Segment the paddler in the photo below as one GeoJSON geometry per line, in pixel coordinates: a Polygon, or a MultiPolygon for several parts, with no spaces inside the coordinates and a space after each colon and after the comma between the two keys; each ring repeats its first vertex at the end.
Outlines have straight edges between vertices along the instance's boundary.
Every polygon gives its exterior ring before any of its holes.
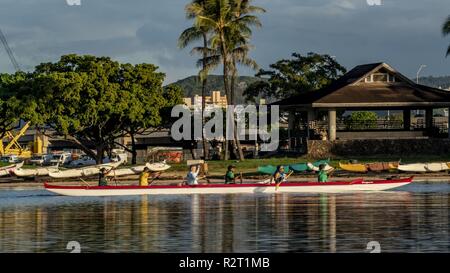
{"type": "Polygon", "coordinates": [[[236,184],[236,179],[238,179],[241,177],[236,177],[235,173],[235,169],[236,167],[232,165],[229,165],[227,171],[225,175],[225,184],[236,184]]]}
{"type": "Polygon", "coordinates": [[[277,169],[273,176],[273,181],[277,184],[278,184],[285,181],[286,180],[286,176],[284,167],[282,166],[277,166],[277,169]]]}
{"type": "Polygon", "coordinates": [[[146,166],[141,174],[140,173],[139,180],[139,186],[147,186],[149,185],[148,180],[150,176],[150,169],[147,167],[146,166]]]}
{"type": "Polygon", "coordinates": [[[114,168],[111,168],[111,170],[107,171],[106,168],[101,168],[99,174],[99,181],[98,186],[106,186],[108,185],[108,181],[107,177],[108,173],[114,168]]]}
{"type": "Polygon", "coordinates": [[[187,185],[198,185],[198,175],[200,171],[200,167],[195,165],[191,165],[193,166],[190,166],[190,170],[187,175],[186,180],[187,185]]]}
{"type": "Polygon", "coordinates": [[[325,164],[321,164],[319,165],[318,182],[323,183],[329,182],[328,181],[328,175],[326,171],[325,170],[326,165],[325,164]]]}

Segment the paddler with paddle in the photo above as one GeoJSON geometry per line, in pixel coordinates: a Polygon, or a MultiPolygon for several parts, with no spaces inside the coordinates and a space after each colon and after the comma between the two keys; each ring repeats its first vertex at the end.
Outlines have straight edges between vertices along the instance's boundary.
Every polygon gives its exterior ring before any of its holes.
{"type": "Polygon", "coordinates": [[[236,179],[240,179],[242,185],[242,174],[238,176],[236,176],[235,171],[236,167],[234,165],[230,165],[229,167],[228,165],[227,171],[225,175],[225,184],[236,184],[236,179]]]}
{"type": "Polygon", "coordinates": [[[100,169],[99,176],[99,181],[98,186],[106,186],[108,185],[108,181],[107,176],[113,169],[112,167],[108,172],[104,167],[100,169]]]}
{"type": "Polygon", "coordinates": [[[276,189],[277,191],[279,187],[282,182],[286,182],[288,177],[292,175],[293,172],[291,172],[287,174],[285,172],[284,166],[277,166],[277,170],[274,174],[272,178],[273,180],[276,184],[276,189]]]}

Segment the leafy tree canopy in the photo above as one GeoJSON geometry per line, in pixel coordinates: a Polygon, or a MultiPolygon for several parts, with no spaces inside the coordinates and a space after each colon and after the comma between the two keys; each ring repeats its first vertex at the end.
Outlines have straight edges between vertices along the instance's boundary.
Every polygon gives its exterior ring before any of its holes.
{"type": "Polygon", "coordinates": [[[346,73],[346,69],[342,66],[332,57],[328,55],[322,55],[315,53],[308,53],[305,57],[298,53],[292,53],[292,59],[283,59],[271,65],[269,70],[262,69],[255,75],[268,81],[259,81],[251,84],[244,92],[247,101],[254,101],[259,98],[276,99],[281,99],[296,95],[302,92],[320,89],[328,85],[334,80],[346,73]]]}
{"type": "Polygon", "coordinates": [[[121,64],[107,57],[83,56],[73,54],[64,56],[56,63],[45,63],[36,67],[30,92],[37,100],[37,111],[41,116],[44,123],[54,129],[57,133],[78,144],[86,153],[96,157],[98,162],[102,158],[105,150],[111,147],[116,139],[130,132],[135,133],[142,129],[158,125],[161,121],[160,110],[168,104],[162,86],[166,74],[157,71],[159,67],[149,64],[121,64]],[[97,147],[96,155],[82,144],[87,142],[92,143],[97,147]]]}
{"type": "Polygon", "coordinates": [[[26,84],[29,75],[23,72],[18,72],[14,74],[0,74],[0,138],[3,138],[7,132],[17,128],[20,124],[21,120],[36,122],[39,117],[35,111],[36,103],[23,92],[23,88],[26,84]]]}

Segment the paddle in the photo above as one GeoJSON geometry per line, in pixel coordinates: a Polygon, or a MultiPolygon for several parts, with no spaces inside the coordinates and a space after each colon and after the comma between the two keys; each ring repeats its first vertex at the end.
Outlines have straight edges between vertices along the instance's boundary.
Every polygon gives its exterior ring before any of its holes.
{"type": "MultiPolygon", "coordinates": [[[[294,172],[292,171],[290,172],[289,172],[287,176],[286,175],[285,179],[286,181],[288,177],[289,178],[294,172]]],[[[280,181],[280,182],[276,184],[276,191],[277,191],[280,185],[283,181],[280,181]]]]}
{"type": "Polygon", "coordinates": [[[91,187],[90,186],[86,181],[81,178],[78,178],[85,184],[86,184],[87,187],[91,187]]]}

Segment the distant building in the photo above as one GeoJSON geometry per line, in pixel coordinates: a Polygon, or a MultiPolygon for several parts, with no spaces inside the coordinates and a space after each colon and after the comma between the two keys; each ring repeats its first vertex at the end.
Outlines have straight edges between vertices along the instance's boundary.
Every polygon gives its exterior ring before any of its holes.
{"type": "MultiPolygon", "coordinates": [[[[227,96],[222,96],[220,91],[212,91],[210,96],[206,96],[204,97],[205,103],[207,106],[216,106],[224,108],[226,108],[228,103],[227,100],[227,96]]],[[[203,100],[202,96],[198,95],[196,95],[192,98],[184,98],[184,104],[188,106],[189,107],[197,106],[201,106],[203,100]]]]}

